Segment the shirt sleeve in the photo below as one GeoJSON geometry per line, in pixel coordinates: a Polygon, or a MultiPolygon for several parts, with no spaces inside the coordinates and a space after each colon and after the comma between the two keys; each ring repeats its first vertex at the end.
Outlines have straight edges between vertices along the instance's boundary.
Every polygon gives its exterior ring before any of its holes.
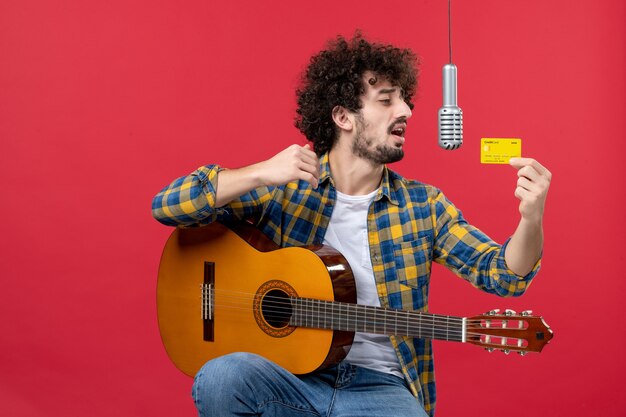
{"type": "Polygon", "coordinates": [[[433,250],[433,257],[434,261],[443,265],[481,290],[504,297],[519,296],[523,294],[540,268],[541,259],[538,260],[531,272],[524,276],[519,276],[509,269],[505,260],[505,253],[510,237],[503,245],[499,245],[477,228],[467,223],[462,214],[438,189],[437,194],[430,203],[434,207],[433,218],[435,234],[435,242],[433,250]]]}
{"type": "Polygon", "coordinates": [[[154,218],[163,224],[170,226],[193,227],[209,224],[217,220],[223,222],[253,218],[262,213],[265,204],[271,199],[272,189],[268,187],[261,187],[243,195],[222,207],[215,207],[218,175],[224,168],[217,165],[208,165],[198,168],[189,175],[178,178],[164,188],[152,200],[152,213],[154,218]]]}

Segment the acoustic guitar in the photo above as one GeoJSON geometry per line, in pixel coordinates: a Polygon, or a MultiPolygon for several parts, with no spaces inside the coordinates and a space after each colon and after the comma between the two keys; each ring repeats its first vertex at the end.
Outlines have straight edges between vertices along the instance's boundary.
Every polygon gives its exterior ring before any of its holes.
{"type": "Polygon", "coordinates": [[[490,350],[521,353],[540,352],[554,335],[543,319],[526,312],[518,314],[509,310],[501,313],[497,310],[473,317],[458,317],[356,304],[356,291],[350,266],[340,253],[327,246],[290,247],[280,249],[255,228],[232,229],[217,223],[205,227],[175,230],[166,243],[159,266],[157,290],[158,323],[163,343],[170,358],[181,371],[192,377],[207,360],[238,351],[255,353],[273,361],[295,374],[305,374],[337,363],[345,357],[353,340],[354,332],[361,332],[434,339],[475,344],[490,350]]]}

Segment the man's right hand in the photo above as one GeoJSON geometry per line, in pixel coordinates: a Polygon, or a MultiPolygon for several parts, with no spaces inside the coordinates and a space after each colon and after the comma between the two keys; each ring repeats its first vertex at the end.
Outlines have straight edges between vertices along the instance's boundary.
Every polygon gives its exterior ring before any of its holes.
{"type": "Polygon", "coordinates": [[[319,179],[319,160],[309,144],[302,146],[294,144],[280,152],[270,159],[238,169],[224,170],[219,173],[216,194],[216,207],[221,207],[229,203],[233,200],[250,191],[261,186],[274,186],[283,185],[296,180],[303,180],[309,182],[313,188],[317,188],[319,179]]]}
{"type": "Polygon", "coordinates": [[[255,165],[259,172],[259,177],[261,181],[261,185],[270,186],[276,186],[299,180],[307,181],[313,188],[317,188],[319,179],[319,160],[317,156],[311,149],[309,144],[302,146],[294,144],[285,149],[271,158],[255,165]]]}

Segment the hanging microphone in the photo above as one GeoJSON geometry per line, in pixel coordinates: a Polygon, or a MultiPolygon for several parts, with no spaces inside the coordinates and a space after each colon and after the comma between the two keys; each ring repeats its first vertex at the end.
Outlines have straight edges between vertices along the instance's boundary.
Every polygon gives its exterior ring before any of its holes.
{"type": "Polygon", "coordinates": [[[456,66],[452,63],[444,65],[442,70],[443,80],[443,105],[438,112],[438,143],[441,148],[448,150],[454,150],[459,148],[463,144],[462,121],[462,111],[457,105],[457,77],[456,66]]]}

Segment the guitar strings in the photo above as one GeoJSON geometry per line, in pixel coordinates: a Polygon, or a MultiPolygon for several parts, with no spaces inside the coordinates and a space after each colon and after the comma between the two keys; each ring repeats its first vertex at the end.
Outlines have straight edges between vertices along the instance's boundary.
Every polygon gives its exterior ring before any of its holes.
{"type": "MultiPolygon", "coordinates": [[[[294,324],[290,319],[287,323],[295,327],[319,328],[356,331],[368,333],[397,333],[402,330],[406,330],[408,335],[417,335],[417,336],[429,334],[438,335],[442,337],[444,333],[450,337],[463,335],[462,327],[450,328],[448,323],[433,321],[429,322],[422,317],[402,317],[396,322],[394,319],[385,321],[384,317],[378,318],[374,318],[373,320],[361,319],[348,315],[343,315],[339,316],[335,315],[333,318],[311,317],[301,319],[294,324]],[[331,325],[327,324],[330,318],[331,321],[338,321],[344,325],[339,324],[331,325]],[[392,329],[398,329],[397,332],[382,330],[387,328],[392,329]]],[[[487,330],[490,328],[466,326],[466,335],[471,336],[480,336],[485,333],[475,332],[471,330],[487,330]]],[[[247,308],[229,305],[219,305],[218,307],[249,313],[251,309],[247,308]]],[[[271,317],[272,311],[265,311],[263,316],[267,319],[275,319],[279,321],[280,317],[271,317]]],[[[497,329],[500,327],[495,326],[491,329],[497,329]]],[[[515,328],[509,328],[512,330],[518,330],[515,328]]],[[[495,337],[502,337],[497,335],[492,335],[495,337]]],[[[513,335],[507,337],[513,339],[513,335]]]]}
{"type": "MultiPolygon", "coordinates": [[[[442,323],[421,323],[401,322],[396,328],[400,330],[407,330],[407,335],[402,332],[397,332],[402,336],[429,338],[428,335],[432,333],[432,338],[444,339],[443,335],[445,332],[447,341],[455,337],[458,339],[462,337],[462,329],[453,329],[438,327],[445,325],[442,323]]],[[[333,319],[343,320],[346,325],[344,331],[350,331],[370,333],[386,333],[379,330],[385,327],[385,322],[380,320],[372,321],[357,320],[355,317],[354,322],[350,315],[342,315],[333,319]],[[366,328],[373,325],[378,326],[378,330],[366,328]],[[363,330],[361,330],[360,323],[363,323],[363,330]]],[[[495,339],[494,342],[503,340],[516,343],[519,340],[526,341],[523,337],[506,336],[496,335],[489,335],[482,332],[473,332],[472,329],[488,330],[490,328],[466,326],[466,337],[480,338],[484,336],[489,336],[495,339]]],[[[339,326],[323,326],[324,319],[311,318],[301,325],[297,324],[287,324],[296,327],[316,328],[342,330],[339,326]]],[[[249,314],[252,309],[249,308],[223,304],[219,304],[215,306],[225,309],[237,310],[249,314]]],[[[494,344],[492,346],[518,348],[526,346],[521,346],[505,344],[494,344]]],[[[391,322],[386,325],[393,329],[391,322]]],[[[519,330],[513,327],[508,330],[519,330]]],[[[422,313],[408,312],[412,314],[420,314],[422,313]]],[[[405,313],[407,310],[397,310],[405,313]]],[[[495,325],[492,329],[499,329],[495,325]]],[[[418,320],[424,318],[417,316],[418,320]]],[[[402,321],[407,318],[401,318],[402,321]]],[[[416,317],[409,317],[413,319],[416,317]]],[[[395,333],[390,331],[391,334],[395,333]]]]}
{"type": "MultiPolygon", "coordinates": [[[[437,315],[430,313],[406,310],[390,309],[377,310],[379,307],[354,304],[325,300],[317,300],[305,298],[290,298],[271,296],[267,295],[263,297],[257,294],[223,290],[218,290],[223,294],[227,293],[234,294],[240,294],[240,296],[230,296],[231,299],[237,298],[247,305],[251,301],[255,298],[267,300],[268,299],[275,300],[271,308],[265,307],[263,311],[270,312],[279,314],[291,311],[295,308],[293,301],[301,301],[308,304],[303,307],[308,308],[320,308],[314,303],[329,303],[333,306],[341,308],[344,307],[348,310],[351,308],[355,309],[374,309],[369,313],[383,315],[387,313],[401,314],[421,314],[424,321],[432,320],[435,321],[456,322],[460,323],[464,319],[458,317],[437,315]]],[[[479,324],[481,328],[485,328],[481,324],[488,319],[494,327],[498,327],[502,322],[515,322],[524,321],[514,317],[508,318],[481,319],[475,320],[467,319],[465,324],[479,324]]],[[[347,317],[351,316],[350,311],[346,311],[347,317]]],[[[337,314],[344,314],[341,310],[337,314]]],[[[511,329],[516,329],[516,327],[507,327],[511,329]]]]}
{"type": "MultiPolygon", "coordinates": [[[[444,323],[412,323],[410,320],[407,324],[399,322],[396,328],[400,330],[408,330],[407,335],[403,332],[399,332],[395,335],[403,336],[427,338],[444,339],[444,334],[447,334],[448,341],[453,338],[460,339],[463,333],[461,329],[451,329],[437,326],[444,326],[444,323]],[[435,328],[431,328],[434,324],[435,328]]],[[[334,319],[343,320],[346,325],[344,330],[338,326],[322,326],[324,319],[311,318],[307,323],[299,324],[289,324],[287,326],[325,329],[332,330],[339,330],[369,333],[385,334],[384,333],[371,328],[371,326],[377,326],[379,330],[385,326],[384,321],[375,321],[369,320],[365,322],[363,320],[353,319],[349,316],[339,317],[335,316],[334,319]]],[[[466,326],[466,337],[478,338],[489,335],[481,332],[473,332],[472,329],[488,330],[490,328],[466,326]]],[[[215,306],[225,309],[236,310],[249,314],[251,310],[250,308],[229,305],[219,304],[215,306]]],[[[505,339],[512,342],[525,339],[521,337],[490,335],[490,337],[500,340],[505,339]]],[[[505,347],[509,345],[504,345],[494,344],[494,346],[505,347]]],[[[388,327],[393,328],[392,323],[387,323],[388,327]]],[[[509,346],[513,348],[521,346],[511,345],[509,346]]],[[[511,328],[507,330],[517,330],[517,328],[511,328]]],[[[398,310],[404,313],[407,310],[398,310]]],[[[498,327],[494,327],[493,329],[498,329],[498,327]]],[[[390,331],[389,334],[395,333],[390,331]]]]}
{"type": "MultiPolygon", "coordinates": [[[[332,306],[339,307],[339,311],[333,311],[332,319],[343,320],[347,327],[352,325],[357,332],[362,322],[364,332],[368,332],[367,325],[382,328],[394,326],[401,329],[405,329],[412,335],[431,332],[435,336],[443,337],[442,333],[446,333],[446,337],[459,337],[463,329],[449,329],[450,324],[458,326],[462,324],[462,318],[447,316],[436,315],[429,313],[395,309],[377,310],[376,307],[322,300],[317,300],[302,298],[290,298],[271,296],[267,295],[263,297],[258,294],[224,290],[213,290],[213,293],[221,293],[220,300],[224,301],[228,298],[237,304],[230,304],[214,303],[214,307],[237,309],[244,311],[250,311],[249,306],[255,299],[274,299],[274,306],[262,308],[265,315],[273,314],[280,315],[293,314],[293,310],[301,309],[299,317],[303,327],[312,327],[325,328],[319,324],[327,320],[312,314],[321,313],[319,304],[332,302],[332,306]],[[367,315],[367,307],[373,308],[369,313],[373,315],[373,320],[369,320],[365,317],[361,320],[349,311],[350,307],[354,309],[364,309],[367,315]],[[295,300],[304,302],[304,306],[299,307],[293,304],[295,300]],[[390,323],[385,317],[389,313],[395,314],[390,323]],[[318,311],[310,310],[311,306],[318,309],[318,311]],[[346,312],[341,311],[341,307],[346,307],[346,312]],[[311,305],[318,302],[317,306],[311,305]],[[305,310],[303,316],[301,310],[305,310]]],[[[483,320],[466,320],[466,336],[484,336],[484,334],[470,331],[477,329],[490,329],[482,325],[483,320]]],[[[513,318],[512,320],[498,319],[492,321],[493,329],[504,328],[498,324],[507,321],[518,321],[513,318]]],[[[494,335],[503,339],[518,340],[521,338],[509,337],[502,337],[494,335]]],[[[518,327],[510,327],[506,329],[518,330],[518,327]]]]}
{"type": "MultiPolygon", "coordinates": [[[[228,290],[220,290],[212,289],[213,294],[222,294],[227,296],[231,299],[238,299],[247,305],[250,301],[259,300],[266,300],[273,301],[272,312],[279,313],[295,309],[293,301],[301,301],[311,304],[305,307],[320,307],[313,304],[318,303],[328,303],[332,306],[339,306],[349,308],[367,309],[370,308],[373,314],[397,313],[410,314],[422,314],[424,318],[432,318],[433,320],[458,322],[462,322],[463,318],[452,316],[439,315],[431,313],[407,310],[393,309],[389,308],[387,309],[375,306],[361,305],[329,300],[314,299],[303,297],[283,297],[267,295],[263,296],[256,293],[252,293],[228,290]]],[[[466,319],[466,324],[481,324],[486,320],[490,320],[494,326],[501,322],[508,321],[514,322],[523,321],[523,318],[511,316],[510,318],[506,317],[500,317],[492,319],[484,318],[474,320],[470,319],[466,319]]],[[[222,300],[227,297],[221,297],[222,300]]],[[[338,313],[343,314],[340,310],[338,313]]]]}

